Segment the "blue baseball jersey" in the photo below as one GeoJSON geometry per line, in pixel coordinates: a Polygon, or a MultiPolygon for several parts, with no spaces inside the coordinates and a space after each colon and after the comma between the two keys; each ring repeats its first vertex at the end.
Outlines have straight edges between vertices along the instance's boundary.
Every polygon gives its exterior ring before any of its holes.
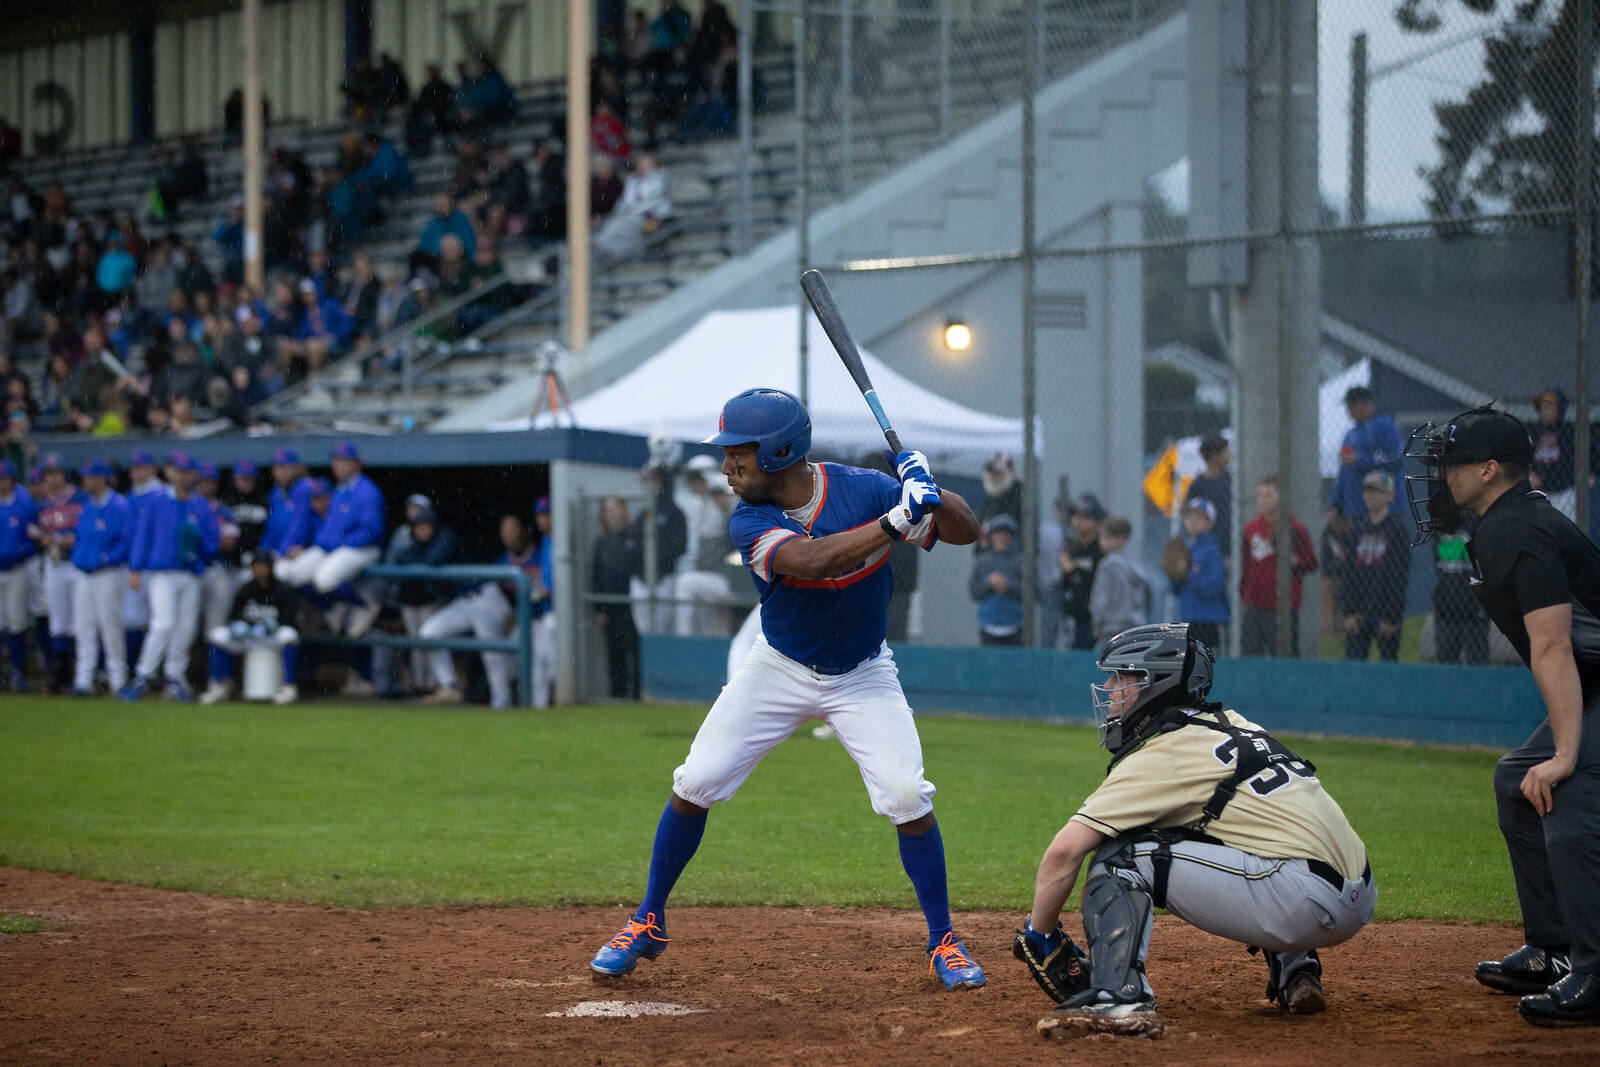
{"type": "Polygon", "coordinates": [[[70,487],[61,497],[52,497],[46,494],[37,500],[38,525],[48,534],[59,536],[75,534],[83,510],[89,502],[89,494],[80,488],[70,487]]]}
{"type": "MultiPolygon", "coordinates": [[[[762,631],[771,646],[797,662],[835,672],[852,668],[878,653],[886,637],[889,603],[893,588],[887,544],[845,573],[821,579],[807,579],[773,573],[772,556],[776,547],[797,536],[818,538],[875,523],[901,500],[901,485],[892,477],[881,472],[830,463],[816,463],[816,491],[806,507],[789,512],[771,504],[753,505],[741,501],[729,518],[729,532],[753,578],[760,600],[762,631]]],[[[938,537],[934,528],[920,547],[930,549],[938,537]]]]}
{"type": "Polygon", "coordinates": [[[27,529],[37,523],[38,514],[36,505],[27,492],[20,488],[14,488],[7,497],[0,497],[0,570],[10,570],[22,565],[35,554],[35,545],[27,529]]]}
{"type": "Polygon", "coordinates": [[[261,548],[270,549],[280,555],[287,555],[290,547],[304,547],[311,544],[320,525],[311,513],[311,496],[312,486],[310,477],[301,477],[293,483],[287,493],[279,486],[274,486],[271,493],[269,511],[260,544],[261,548]]]}

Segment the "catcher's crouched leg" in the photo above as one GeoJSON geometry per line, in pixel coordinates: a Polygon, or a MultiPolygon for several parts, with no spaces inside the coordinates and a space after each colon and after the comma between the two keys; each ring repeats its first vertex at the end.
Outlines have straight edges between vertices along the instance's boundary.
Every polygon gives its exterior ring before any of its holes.
{"type": "Polygon", "coordinates": [[[1153,902],[1149,893],[1135,883],[1119,876],[1119,870],[1131,867],[1132,839],[1121,838],[1109,843],[1098,852],[1083,892],[1081,908],[1090,961],[1090,979],[1087,987],[1058,1006],[1056,1010],[1036,1024],[1040,1036],[1066,1038],[1102,1033],[1158,1038],[1164,1029],[1144,968],[1153,916],[1153,902]]]}

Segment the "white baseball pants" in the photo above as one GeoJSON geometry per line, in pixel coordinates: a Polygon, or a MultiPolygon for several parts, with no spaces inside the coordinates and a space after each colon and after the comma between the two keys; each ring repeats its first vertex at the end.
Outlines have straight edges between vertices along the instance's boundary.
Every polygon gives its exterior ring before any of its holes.
{"type": "Polygon", "coordinates": [[[275,573],[280,581],[297,586],[313,585],[319,592],[326,594],[343,584],[353,581],[363,569],[379,561],[382,551],[376,546],[362,548],[341,547],[328,551],[315,547],[307,548],[293,559],[280,559],[275,566],[275,573]]]}
{"type": "Polygon", "coordinates": [[[28,585],[29,571],[26,561],[15,567],[0,572],[0,634],[26,633],[33,622],[28,609],[28,585]]]}
{"type": "Polygon", "coordinates": [[[235,655],[243,653],[252,647],[263,645],[276,649],[280,649],[289,645],[299,644],[299,633],[291,626],[280,626],[270,635],[259,638],[251,636],[235,637],[227,625],[221,625],[208,630],[207,637],[208,643],[235,655]]]}
{"type": "MultiPolygon", "coordinates": [[[[456,599],[427,619],[418,635],[424,638],[451,637],[470,633],[481,639],[503,639],[513,613],[498,585],[490,584],[473,593],[456,599]]],[[[507,654],[486,652],[481,654],[490,687],[492,705],[497,708],[509,707],[511,698],[510,660],[507,654]]],[[[439,649],[430,651],[429,656],[433,676],[441,687],[460,689],[451,651],[439,649]]]]}
{"type": "Polygon", "coordinates": [[[129,680],[124,639],[123,593],[128,591],[126,567],[111,567],[90,573],[78,572],[75,584],[74,618],[76,652],[73,688],[87,690],[92,686],[100,651],[104,651],[108,679],[113,690],[122,688],[129,680]]]}
{"type": "Polygon", "coordinates": [[[533,621],[530,631],[531,648],[531,671],[532,703],[535,708],[542,709],[549,706],[551,689],[556,677],[556,628],[554,612],[547,612],[544,616],[533,621]]]}
{"type": "Polygon", "coordinates": [[[201,599],[204,630],[209,634],[215,627],[226,625],[234,596],[246,578],[242,571],[224,563],[213,562],[201,577],[201,599]]]}
{"type": "Polygon", "coordinates": [[[150,592],[151,622],[138,664],[138,674],[147,680],[154,679],[164,663],[166,680],[185,684],[190,652],[199,625],[201,584],[199,576],[186,571],[155,571],[145,573],[144,582],[150,592]]]}
{"type": "Polygon", "coordinates": [[[45,568],[45,593],[48,611],[50,636],[55,637],[70,637],[74,635],[73,615],[74,589],[80,572],[69,561],[48,559],[45,568]]]}
{"type": "Polygon", "coordinates": [[[732,798],[762,758],[809,719],[824,719],[859,768],[874,811],[899,826],[931,813],[935,786],[924,778],[920,739],[898,679],[898,670],[886,643],[875,657],[842,675],[822,675],[774,650],[762,634],[758,636],[744,663],[722,691],[702,723],[685,760],[674,772],[674,793],[685,801],[704,807],[732,798]]]}
{"type": "Polygon", "coordinates": [[[28,572],[28,596],[29,612],[33,618],[48,618],[48,605],[45,593],[44,571],[45,559],[40,555],[34,555],[25,565],[28,572]]]}
{"type": "Polygon", "coordinates": [[[138,590],[124,587],[120,605],[122,621],[125,628],[131,630],[146,630],[150,622],[150,609],[148,589],[142,585],[138,590]]]}

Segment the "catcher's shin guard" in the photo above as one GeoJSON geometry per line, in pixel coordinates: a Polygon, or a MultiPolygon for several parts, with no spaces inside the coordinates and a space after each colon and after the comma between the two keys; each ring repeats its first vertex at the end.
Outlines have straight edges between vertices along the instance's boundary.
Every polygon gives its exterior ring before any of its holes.
{"type": "Polygon", "coordinates": [[[1153,994],[1143,971],[1153,916],[1153,901],[1148,893],[1116,875],[1110,861],[1095,863],[1082,896],[1082,916],[1090,960],[1090,987],[1110,995],[1115,1000],[1128,1003],[1151,998],[1153,994]]]}

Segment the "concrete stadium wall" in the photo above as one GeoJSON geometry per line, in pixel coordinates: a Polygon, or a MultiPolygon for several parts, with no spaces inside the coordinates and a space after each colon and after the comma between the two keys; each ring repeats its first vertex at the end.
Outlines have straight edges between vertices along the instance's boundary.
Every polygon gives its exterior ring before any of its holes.
{"type": "MultiPolygon", "coordinates": [[[[0,115],[21,129],[25,154],[33,155],[38,139],[66,131],[61,149],[78,150],[126,141],[130,135],[129,81],[130,51],[128,33],[122,32],[61,41],[51,45],[0,54],[0,115]]],[[[215,106],[220,126],[220,95],[215,106]]]]}
{"type": "MultiPolygon", "coordinates": [[[[1273,731],[1397,741],[1510,748],[1520,744],[1544,717],[1543,704],[1527,670],[1505,667],[1446,667],[1418,664],[1355,663],[1241,658],[1218,661],[1215,697],[1273,731]]],[[[996,718],[1092,722],[1087,686],[1098,679],[1090,652],[1059,653],[1022,649],[910,646],[894,650],[909,703],[921,713],[955,712],[996,718]]],[[[648,636],[643,639],[644,689],[650,698],[708,703],[715,699],[725,680],[728,642],[713,639],[648,636]]]]}

